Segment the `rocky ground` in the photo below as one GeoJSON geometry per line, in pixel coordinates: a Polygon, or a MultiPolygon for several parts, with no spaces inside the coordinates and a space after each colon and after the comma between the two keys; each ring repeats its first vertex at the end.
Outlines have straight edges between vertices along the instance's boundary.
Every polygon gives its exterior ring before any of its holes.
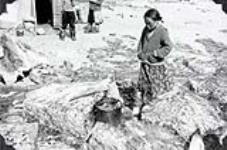
{"type": "Polygon", "coordinates": [[[104,3],[103,14],[104,22],[101,26],[101,32],[97,34],[85,34],[83,30],[84,24],[77,24],[77,41],[73,42],[68,38],[61,42],[57,36],[58,32],[47,25],[37,26],[45,30],[45,35],[34,35],[28,32],[22,37],[16,37],[13,30],[7,32],[1,29],[0,52],[0,74],[5,83],[0,85],[0,110],[1,122],[0,134],[6,138],[7,144],[12,145],[18,150],[27,149],[55,150],[62,149],[69,150],[73,149],[94,150],[104,149],[111,150],[152,149],[157,150],[168,150],[172,149],[183,150],[185,146],[196,129],[200,129],[204,138],[211,134],[217,134],[217,138],[224,139],[227,132],[226,124],[227,116],[227,97],[226,93],[227,87],[227,58],[227,15],[221,10],[221,6],[210,2],[185,2],[179,3],[155,2],[145,1],[130,1],[116,2],[108,1],[104,3]],[[166,26],[175,45],[174,49],[168,57],[168,67],[174,75],[174,86],[173,90],[159,97],[143,110],[143,120],[139,121],[132,117],[130,109],[122,104],[137,98],[137,92],[134,86],[138,75],[139,63],[136,57],[136,48],[143,26],[143,14],[150,6],[158,9],[162,15],[166,26]]]}

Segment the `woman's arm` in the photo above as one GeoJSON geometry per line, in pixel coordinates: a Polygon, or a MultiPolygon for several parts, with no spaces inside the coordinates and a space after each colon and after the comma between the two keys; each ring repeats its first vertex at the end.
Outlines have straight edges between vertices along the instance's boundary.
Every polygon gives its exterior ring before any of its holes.
{"type": "Polygon", "coordinates": [[[137,52],[140,53],[138,52],[142,52],[143,47],[143,43],[146,32],[146,27],[144,27],[141,34],[137,48],[137,52]]]}
{"type": "Polygon", "coordinates": [[[173,47],[173,45],[170,39],[167,29],[164,28],[162,29],[160,35],[161,33],[161,41],[160,45],[161,43],[161,48],[154,51],[154,56],[159,58],[163,58],[169,54],[173,47]]]}
{"type": "Polygon", "coordinates": [[[144,28],[141,35],[137,48],[137,55],[138,59],[142,60],[146,60],[147,59],[147,55],[143,52],[143,46],[144,38],[146,34],[146,27],[144,27],[144,28]]]}

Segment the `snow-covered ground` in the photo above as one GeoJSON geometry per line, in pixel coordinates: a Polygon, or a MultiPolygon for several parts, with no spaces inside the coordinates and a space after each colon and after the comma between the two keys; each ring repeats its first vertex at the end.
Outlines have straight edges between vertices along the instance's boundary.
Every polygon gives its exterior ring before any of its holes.
{"type": "MultiPolygon", "coordinates": [[[[101,32],[97,34],[87,34],[83,33],[83,25],[77,25],[77,41],[73,42],[69,38],[64,41],[60,41],[56,31],[48,31],[52,29],[44,28],[47,29],[49,34],[41,36],[33,36],[25,37],[26,41],[34,48],[44,53],[49,57],[49,61],[55,63],[60,63],[64,60],[70,61],[77,69],[83,62],[87,62],[86,57],[90,48],[101,48],[106,46],[106,42],[102,39],[107,38],[111,35],[124,36],[130,36],[135,38],[132,48],[136,48],[137,43],[144,25],[143,18],[143,14],[150,6],[158,9],[163,17],[164,23],[169,30],[169,32],[174,43],[180,43],[187,44],[196,49],[203,49],[202,45],[195,42],[197,39],[210,38],[217,42],[221,42],[226,43],[227,39],[226,31],[227,29],[227,15],[222,12],[220,5],[217,5],[212,2],[190,3],[183,2],[185,3],[150,3],[142,5],[147,8],[141,7],[120,6],[112,7],[113,10],[103,7],[103,14],[104,22],[101,26],[101,32]]],[[[127,40],[122,42],[127,44],[127,40]]]]}
{"type": "MultiPolygon", "coordinates": [[[[74,101],[70,101],[78,94],[78,90],[76,81],[86,81],[102,79],[108,76],[109,73],[114,74],[116,78],[137,78],[139,63],[136,57],[136,48],[142,30],[144,26],[143,15],[147,9],[153,7],[159,10],[163,18],[165,27],[167,27],[175,46],[169,58],[170,66],[174,70],[177,83],[183,84],[184,88],[179,88],[161,97],[162,99],[158,102],[155,101],[153,105],[145,111],[145,118],[151,122],[156,121],[161,124],[157,129],[163,130],[160,126],[171,127],[180,134],[179,137],[187,138],[194,130],[197,126],[201,129],[206,130],[213,127],[219,126],[223,121],[219,114],[221,112],[226,120],[227,112],[225,109],[227,101],[226,100],[227,83],[226,76],[227,63],[226,59],[227,55],[227,15],[221,10],[221,6],[208,1],[202,2],[197,1],[193,2],[158,2],[152,3],[148,0],[140,1],[123,1],[116,4],[105,3],[102,12],[104,22],[101,26],[100,33],[92,34],[86,34],[83,29],[84,25],[81,24],[77,25],[77,40],[73,41],[67,37],[64,41],[59,40],[58,32],[47,25],[37,26],[46,30],[46,35],[33,35],[28,33],[23,37],[15,39],[20,41],[18,47],[23,49],[22,56],[31,56],[28,62],[35,58],[36,60],[28,66],[33,69],[29,78],[33,82],[32,85],[39,84],[44,87],[33,92],[29,92],[30,89],[26,87],[27,80],[13,85],[14,80],[10,83],[13,88],[1,86],[1,92],[3,93],[0,97],[6,101],[16,99],[13,105],[18,107],[11,110],[14,110],[25,106],[31,115],[40,117],[40,120],[53,125],[68,133],[77,133],[77,129],[73,127],[82,122],[73,120],[78,118],[70,116],[78,111],[82,111],[87,114],[87,107],[93,107],[92,103],[84,105],[87,102],[80,98],[83,108],[77,110],[78,104],[74,101]],[[42,85],[42,83],[49,83],[57,79],[57,84],[49,85],[42,85]],[[22,43],[26,43],[32,47],[27,49],[22,43]],[[223,102],[223,110],[220,112],[221,106],[219,107],[223,102]],[[26,52],[32,49],[34,53],[26,52]],[[177,113],[178,108],[183,113],[177,113]],[[70,115],[62,111],[69,111],[70,115]],[[22,103],[25,98],[27,103],[22,103]],[[25,89],[19,89],[21,85],[25,89]],[[41,91],[47,91],[44,95],[41,91]],[[54,116],[54,120],[48,119],[54,116]],[[41,65],[35,67],[36,63],[41,65]],[[172,99],[171,103],[167,100],[172,99]],[[172,111],[171,115],[168,111],[172,111]],[[18,88],[20,91],[18,95],[18,88]]],[[[165,134],[173,136],[173,143],[168,143],[173,145],[179,142],[181,143],[176,147],[182,148],[182,141],[173,134],[166,131],[156,132],[156,127],[150,127],[149,132],[155,132],[152,134],[157,134],[157,138],[150,137],[143,129],[144,125],[133,121],[126,124],[126,128],[130,129],[128,134],[133,138],[128,138],[121,129],[107,127],[101,124],[94,132],[93,145],[95,148],[95,143],[101,141],[103,145],[114,144],[108,141],[111,136],[120,150],[124,146],[124,142],[129,145],[135,148],[142,142],[149,144],[154,144],[159,140],[158,142],[165,145],[165,134]],[[139,142],[133,142],[134,136],[139,142]],[[118,142],[118,137],[125,139],[118,142]]],[[[63,147],[68,147],[61,143],[46,146],[47,142],[40,143],[40,148],[44,150],[58,148],[60,144],[63,147]]],[[[87,93],[86,88],[83,92],[87,93]]]]}

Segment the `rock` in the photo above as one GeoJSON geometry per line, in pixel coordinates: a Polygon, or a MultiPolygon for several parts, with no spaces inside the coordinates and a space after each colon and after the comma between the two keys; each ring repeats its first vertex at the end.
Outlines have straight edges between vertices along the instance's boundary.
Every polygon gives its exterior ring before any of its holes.
{"type": "Polygon", "coordinates": [[[202,74],[214,74],[216,70],[219,66],[219,64],[214,60],[209,61],[205,60],[201,60],[197,59],[198,60],[192,61],[190,63],[190,67],[193,68],[194,71],[202,74]]]}
{"type": "Polygon", "coordinates": [[[4,136],[3,138],[0,134],[0,149],[3,150],[15,150],[11,145],[7,145],[5,142],[4,136]]]}
{"type": "Polygon", "coordinates": [[[225,103],[226,101],[226,89],[224,88],[226,84],[226,83],[225,79],[217,76],[209,75],[199,75],[197,76],[192,78],[188,80],[185,84],[185,86],[189,88],[189,90],[193,91],[196,94],[212,102],[225,103]]]}
{"type": "Polygon", "coordinates": [[[22,117],[18,115],[10,115],[6,116],[3,117],[5,117],[4,120],[5,122],[10,123],[16,123],[14,124],[19,123],[23,123],[24,121],[23,117],[22,117]]]}
{"type": "Polygon", "coordinates": [[[0,96],[0,116],[2,120],[2,115],[7,112],[8,112],[9,108],[12,104],[12,100],[10,100],[4,97],[5,96],[0,96]]]}
{"type": "Polygon", "coordinates": [[[7,83],[12,83],[14,82],[16,77],[20,71],[21,70],[26,70],[27,68],[31,68],[36,65],[42,62],[46,62],[47,61],[44,55],[31,48],[29,45],[18,40],[17,38],[6,33],[0,36],[0,44],[3,50],[3,55],[0,60],[0,66],[1,74],[4,76],[7,83]]]}
{"type": "Polygon", "coordinates": [[[17,150],[34,150],[36,149],[36,145],[38,133],[38,125],[37,123],[33,123],[29,124],[27,123],[21,124],[15,123],[17,124],[0,124],[0,133],[5,139],[7,145],[11,145],[17,150]]]}
{"type": "Polygon", "coordinates": [[[95,129],[94,129],[91,137],[88,143],[83,145],[83,150],[99,150],[103,149],[108,150],[133,150],[131,149],[140,150],[162,150],[160,149],[167,150],[172,150],[170,149],[179,150],[183,150],[182,141],[179,139],[173,134],[167,130],[161,127],[153,125],[140,123],[138,122],[132,121],[128,121],[124,126],[117,128],[115,128],[109,125],[101,123],[96,124],[95,129]]]}
{"type": "Polygon", "coordinates": [[[39,35],[45,35],[46,33],[44,29],[43,28],[40,28],[36,29],[36,34],[39,35]]]}
{"type": "Polygon", "coordinates": [[[3,46],[4,50],[4,66],[6,70],[10,71],[14,71],[24,66],[24,57],[20,56],[21,54],[21,52],[18,47],[15,41],[9,36],[5,34],[1,38],[1,42],[3,46]]]}
{"type": "Polygon", "coordinates": [[[101,149],[110,150],[114,149],[119,150],[128,150],[133,149],[144,150],[149,149],[158,150],[162,149],[169,150],[173,149],[178,150],[183,150],[183,145],[184,143],[181,138],[168,129],[160,126],[153,125],[148,122],[141,123],[133,119],[130,109],[126,110],[126,108],[121,111],[117,111],[122,107],[117,103],[122,101],[117,99],[119,96],[114,88],[118,88],[116,85],[112,84],[111,80],[105,80],[100,82],[86,83],[54,84],[47,85],[41,88],[28,93],[24,102],[26,112],[25,113],[30,121],[29,117],[34,120],[38,121],[41,126],[43,126],[45,131],[56,131],[61,137],[64,142],[72,146],[76,149],[88,150],[97,150],[101,149]],[[104,115],[99,116],[101,118],[91,118],[96,115],[92,113],[95,107],[103,111],[104,115]],[[125,122],[121,121],[123,115],[125,122]],[[113,123],[114,117],[118,118],[113,123]]]}
{"type": "Polygon", "coordinates": [[[224,125],[224,122],[219,115],[220,114],[220,110],[215,109],[208,101],[201,97],[191,92],[183,87],[178,87],[167,93],[161,96],[157,99],[153,101],[150,107],[150,110],[146,110],[143,115],[143,119],[158,125],[165,126],[175,131],[178,135],[186,140],[189,138],[196,129],[200,129],[203,135],[207,131],[216,129],[219,127],[224,125]]]}
{"type": "Polygon", "coordinates": [[[76,150],[74,148],[69,146],[64,143],[60,142],[49,143],[45,142],[39,142],[38,145],[39,148],[37,149],[42,150],[76,150]]]}
{"type": "Polygon", "coordinates": [[[25,75],[28,75],[28,77],[33,83],[38,84],[46,84],[56,82],[60,83],[64,82],[71,82],[76,76],[77,75],[75,71],[72,70],[72,65],[69,63],[65,63],[64,61],[64,65],[60,66],[54,66],[46,64],[40,64],[35,66],[27,71],[28,72],[23,71],[24,76],[25,75]]]}
{"type": "Polygon", "coordinates": [[[23,23],[24,29],[31,33],[35,35],[36,34],[35,29],[35,20],[34,22],[31,20],[27,21],[24,21],[23,23]]]}
{"type": "Polygon", "coordinates": [[[0,73],[0,82],[5,85],[6,83],[4,78],[0,73]]]}
{"type": "Polygon", "coordinates": [[[66,138],[72,136],[72,141],[79,143],[83,142],[88,132],[89,128],[92,124],[90,121],[90,114],[96,102],[100,100],[106,93],[103,91],[108,91],[108,86],[110,81],[109,79],[99,82],[87,83],[83,83],[57,84],[53,84],[47,85],[39,89],[27,93],[25,98],[24,104],[27,116],[29,116],[34,120],[40,121],[38,122],[47,128],[56,130],[65,135],[66,138]]]}

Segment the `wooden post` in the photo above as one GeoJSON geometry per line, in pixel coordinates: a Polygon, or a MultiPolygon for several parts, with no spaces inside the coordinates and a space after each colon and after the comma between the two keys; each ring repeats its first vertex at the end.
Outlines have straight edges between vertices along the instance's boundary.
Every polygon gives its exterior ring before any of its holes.
{"type": "Polygon", "coordinates": [[[52,0],[53,14],[53,24],[54,28],[60,28],[62,23],[62,0],[52,0]]]}

